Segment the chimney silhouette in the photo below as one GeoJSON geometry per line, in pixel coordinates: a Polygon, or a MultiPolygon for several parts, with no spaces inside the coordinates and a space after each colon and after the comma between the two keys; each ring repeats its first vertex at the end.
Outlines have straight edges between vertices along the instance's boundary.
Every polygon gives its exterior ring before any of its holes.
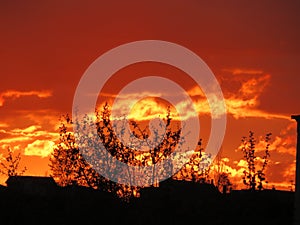
{"type": "Polygon", "coordinates": [[[295,190],[294,209],[294,225],[299,225],[300,223],[300,115],[292,115],[291,118],[292,119],[296,120],[297,124],[297,136],[296,163],[296,180],[295,178],[296,184],[295,190]]]}

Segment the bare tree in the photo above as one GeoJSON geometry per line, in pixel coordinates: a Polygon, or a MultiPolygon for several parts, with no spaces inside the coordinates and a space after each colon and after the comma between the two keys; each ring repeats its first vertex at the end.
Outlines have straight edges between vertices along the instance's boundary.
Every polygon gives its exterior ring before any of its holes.
{"type": "Polygon", "coordinates": [[[226,171],[226,166],[222,156],[222,153],[223,149],[221,149],[215,158],[213,163],[212,166],[212,172],[214,179],[214,184],[220,192],[227,192],[233,185],[230,180],[230,174],[227,169],[226,171]]]}
{"type": "Polygon", "coordinates": [[[174,175],[174,179],[180,179],[185,180],[202,183],[210,183],[211,158],[211,154],[206,154],[202,146],[202,139],[199,139],[197,146],[188,162],[174,175]]]}
{"type": "Polygon", "coordinates": [[[60,137],[58,142],[54,149],[52,154],[50,158],[50,162],[49,166],[52,172],[52,176],[53,176],[59,185],[64,186],[75,184],[92,187],[96,187],[99,180],[97,174],[91,167],[83,158],[75,141],[74,134],[70,131],[68,131],[68,127],[73,123],[71,119],[68,115],[60,117],[60,124],[59,131],[60,137]]]}
{"type": "Polygon", "coordinates": [[[12,147],[7,147],[7,153],[3,160],[0,163],[0,173],[8,177],[13,176],[23,175],[27,169],[25,166],[23,169],[19,170],[20,169],[19,167],[21,159],[21,155],[19,152],[15,157],[13,151],[11,148],[12,147]]]}
{"type": "Polygon", "coordinates": [[[264,140],[265,144],[264,154],[261,158],[262,163],[260,169],[258,169],[259,165],[258,164],[258,160],[259,158],[257,154],[256,143],[256,141],[254,137],[254,132],[250,131],[249,130],[249,134],[248,138],[243,136],[242,141],[242,149],[243,156],[247,163],[247,168],[248,169],[244,170],[243,183],[251,190],[262,190],[263,188],[263,183],[265,180],[265,170],[269,161],[270,153],[269,154],[269,149],[270,143],[269,142],[271,138],[271,133],[267,133],[264,140]]]}
{"type": "MultiPolygon", "coordinates": [[[[111,119],[111,111],[109,105],[106,103],[101,110],[95,110],[96,122],[87,116],[83,118],[83,121],[74,121],[68,116],[63,116],[61,120],[61,125],[59,129],[60,138],[54,150],[50,160],[50,167],[52,172],[52,176],[57,180],[60,185],[64,186],[72,184],[87,186],[99,189],[105,189],[109,191],[116,192],[120,196],[130,196],[139,193],[139,188],[126,185],[122,185],[117,182],[113,182],[99,175],[89,164],[98,166],[100,169],[104,169],[106,174],[110,174],[113,177],[117,173],[123,176],[132,176],[128,179],[135,179],[134,175],[128,171],[123,171],[111,162],[112,157],[129,165],[140,166],[154,165],[160,161],[165,159],[185,139],[181,137],[181,128],[176,125],[176,121],[172,121],[171,117],[170,108],[167,109],[166,117],[160,122],[164,123],[165,129],[162,141],[158,129],[152,128],[148,125],[144,127],[133,120],[129,121],[132,132],[131,136],[126,136],[123,130],[115,125],[111,119]],[[82,133],[76,140],[81,144],[87,146],[92,150],[87,153],[89,158],[88,162],[84,159],[83,154],[79,150],[78,144],[76,144],[74,133],[69,130],[72,125],[79,128],[82,133]],[[129,139],[132,146],[125,145],[116,133],[117,131],[122,135],[129,139]],[[138,148],[142,148],[141,143],[146,144],[148,151],[135,151],[131,146],[138,148]],[[93,131],[85,128],[95,122],[97,130],[93,131]],[[106,151],[98,151],[99,146],[103,146],[106,151]],[[150,129],[154,138],[148,139],[150,129]],[[144,143],[137,140],[146,140],[144,143]]],[[[158,173],[164,173],[173,174],[173,169],[172,165],[168,165],[167,167],[159,171],[154,167],[150,182],[155,186],[158,173]]],[[[198,152],[192,159],[194,165],[200,166],[199,158],[202,156],[201,141],[200,139],[198,152]]],[[[202,175],[204,178],[204,169],[202,175]]],[[[120,118],[121,123],[123,118],[120,118]]]]}
{"type": "Polygon", "coordinates": [[[81,153],[77,143],[76,143],[74,135],[71,129],[73,122],[69,115],[65,115],[60,118],[60,124],[59,131],[60,137],[56,145],[53,150],[53,153],[51,154],[49,166],[51,171],[51,175],[60,186],[67,186],[71,185],[84,186],[105,191],[111,192],[122,198],[126,201],[133,194],[133,190],[129,188],[115,183],[98,174],[88,162],[84,158],[81,153]]]}
{"type": "MultiPolygon", "coordinates": [[[[160,123],[159,126],[161,127],[164,125],[161,123],[165,123],[165,129],[164,136],[162,140],[160,140],[160,136],[158,129],[152,126],[152,129],[148,126],[142,129],[140,125],[135,121],[130,121],[133,131],[134,136],[141,140],[146,140],[146,146],[148,151],[143,153],[139,155],[140,160],[137,160],[136,163],[138,165],[154,165],[152,172],[151,181],[152,185],[157,185],[156,177],[158,177],[158,173],[164,173],[173,174],[173,164],[171,163],[167,164],[162,171],[158,171],[155,165],[159,162],[165,159],[174,151],[176,147],[181,145],[184,139],[181,135],[181,128],[177,126],[173,121],[171,117],[170,109],[168,106],[166,116],[160,123]],[[152,140],[148,140],[149,135],[149,129],[152,130],[154,138],[152,140]]],[[[141,148],[144,146],[138,146],[141,148]]]]}

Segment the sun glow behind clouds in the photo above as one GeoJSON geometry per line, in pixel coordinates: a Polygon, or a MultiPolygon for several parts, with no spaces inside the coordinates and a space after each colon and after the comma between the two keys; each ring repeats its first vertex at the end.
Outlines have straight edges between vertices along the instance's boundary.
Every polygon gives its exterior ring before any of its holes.
{"type": "MultiPolygon", "coordinates": [[[[11,145],[17,147],[27,156],[37,156],[43,158],[47,158],[53,149],[54,141],[59,135],[53,130],[57,130],[58,117],[49,116],[47,111],[40,112],[36,111],[34,112],[24,112],[24,120],[30,120],[32,123],[27,126],[16,126],[12,127],[7,121],[0,121],[0,133],[3,137],[0,142],[4,146],[11,145]],[[49,129],[43,125],[42,121],[52,121],[51,124],[56,124],[56,127],[49,129]]],[[[280,119],[289,120],[290,118],[284,115],[264,111],[260,109],[260,97],[268,87],[272,76],[257,70],[241,71],[231,71],[235,76],[230,81],[234,80],[236,83],[235,89],[228,89],[224,88],[225,101],[227,109],[227,113],[232,116],[237,120],[243,118],[257,118],[280,119]]],[[[153,98],[149,97],[138,101],[130,111],[129,118],[137,121],[147,121],[157,118],[165,118],[167,111],[167,106],[170,106],[172,120],[185,120],[191,117],[189,113],[189,105],[183,101],[179,102],[175,105],[171,105],[158,97],[153,98]],[[179,118],[175,108],[179,108],[184,113],[183,118],[179,118]]],[[[277,135],[273,140],[270,147],[271,153],[285,154],[294,157],[295,149],[295,139],[294,135],[295,126],[294,122],[287,130],[283,131],[281,135],[277,135]]],[[[193,101],[194,106],[199,116],[206,115],[211,115],[211,109],[205,95],[199,86],[192,86],[184,93],[171,93],[174,94],[188,94],[193,101]]],[[[18,91],[8,91],[0,93],[0,106],[5,105],[5,101],[12,100],[26,96],[31,96],[41,98],[47,98],[53,94],[49,91],[30,91],[26,92],[18,91]]],[[[281,175],[286,181],[274,180],[274,183],[283,187],[289,187],[288,180],[292,179],[294,172],[294,164],[277,159],[271,160],[270,165],[282,169],[281,175]]],[[[226,169],[231,173],[231,177],[233,181],[239,182],[243,173],[245,166],[242,159],[235,163],[230,158],[226,162],[226,169]]],[[[120,97],[125,100],[123,104],[126,104],[126,99],[139,99],[141,93],[131,93],[120,97]]],[[[100,94],[104,96],[112,103],[117,94],[104,93],[100,94]]],[[[213,106],[214,113],[218,114],[218,107],[213,106]]],[[[226,81],[221,84],[225,86],[230,86],[226,81]]],[[[119,110],[122,110],[123,105],[119,105],[119,110]]],[[[158,92],[154,96],[161,96],[158,92]]],[[[218,105],[218,99],[214,102],[218,105]]],[[[152,93],[147,93],[150,97],[152,93]]],[[[261,142],[258,142],[258,148],[261,142]]]]}
{"type": "Polygon", "coordinates": [[[165,118],[168,112],[168,108],[169,106],[171,117],[171,118],[176,119],[174,120],[179,119],[176,110],[173,105],[172,105],[166,101],[159,98],[155,98],[149,97],[150,98],[145,98],[137,102],[133,107],[130,112],[128,119],[141,120],[145,121],[157,118],[165,118]]]}
{"type": "MultiPolygon", "coordinates": [[[[178,94],[187,94],[192,98],[195,108],[199,115],[211,115],[213,111],[216,116],[220,116],[227,113],[237,119],[242,118],[264,118],[269,119],[273,118],[290,120],[289,116],[269,112],[259,109],[260,105],[260,97],[269,85],[271,78],[271,74],[265,74],[261,71],[255,70],[250,70],[255,72],[260,76],[254,76],[250,73],[251,76],[238,78],[239,82],[237,82],[239,86],[236,91],[230,90],[225,91],[225,103],[227,112],[223,112],[219,106],[221,102],[216,96],[208,96],[213,100],[211,106],[209,105],[205,95],[199,86],[194,86],[187,91],[187,93],[175,93],[178,94]]],[[[162,113],[162,109],[161,105],[149,98],[139,102],[132,111],[130,116],[138,120],[144,120],[151,119],[155,117],[157,118],[162,113]],[[151,116],[149,113],[151,110],[151,116]]],[[[190,110],[187,106],[190,105],[182,101],[173,106],[185,113],[183,119],[188,119],[191,115],[189,114],[190,110]]],[[[139,93],[132,93],[125,96],[118,96],[124,99],[133,100],[139,98],[139,93]]],[[[114,108],[121,111],[124,106],[121,104],[114,108]]],[[[117,95],[105,93],[105,96],[113,98],[117,95]]],[[[147,94],[151,97],[151,92],[147,94]]],[[[121,101],[125,104],[126,104],[126,101],[121,101]]],[[[173,118],[178,120],[181,118],[173,118]]]]}

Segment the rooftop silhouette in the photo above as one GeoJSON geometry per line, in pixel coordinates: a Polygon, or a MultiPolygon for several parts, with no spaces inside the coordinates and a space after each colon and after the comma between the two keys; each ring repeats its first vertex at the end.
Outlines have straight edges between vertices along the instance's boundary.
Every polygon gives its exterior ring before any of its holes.
{"type": "Polygon", "coordinates": [[[19,176],[9,178],[7,187],[0,188],[0,208],[2,216],[2,220],[6,224],[21,224],[25,223],[34,224],[90,224],[94,221],[109,221],[105,224],[185,224],[189,223],[208,224],[252,224],[257,221],[261,224],[281,224],[287,225],[292,224],[293,212],[294,192],[286,191],[267,190],[254,192],[248,191],[233,191],[228,194],[222,194],[211,184],[203,184],[169,179],[160,183],[159,187],[148,187],[141,190],[141,196],[125,202],[111,193],[85,187],[75,186],[61,187],[54,184],[52,178],[46,177],[19,176]]]}

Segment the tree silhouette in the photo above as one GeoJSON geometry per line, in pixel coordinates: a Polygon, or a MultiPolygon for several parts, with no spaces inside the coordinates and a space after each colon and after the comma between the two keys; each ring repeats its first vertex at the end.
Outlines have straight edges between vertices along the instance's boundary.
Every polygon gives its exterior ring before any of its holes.
{"type": "Polygon", "coordinates": [[[206,154],[202,146],[202,139],[199,139],[197,146],[197,147],[189,160],[174,176],[175,179],[181,179],[195,182],[204,183],[210,183],[211,156],[210,154],[206,154]]]}
{"type": "Polygon", "coordinates": [[[163,171],[158,171],[155,166],[155,164],[164,159],[173,152],[177,145],[181,145],[184,139],[181,135],[181,128],[175,125],[172,120],[170,110],[168,106],[166,116],[163,120],[159,122],[158,126],[161,127],[164,125],[161,123],[165,123],[165,129],[164,138],[161,140],[159,140],[160,135],[158,129],[153,126],[151,130],[152,130],[154,138],[148,141],[150,126],[146,126],[143,130],[141,127],[136,121],[130,121],[132,128],[134,136],[141,140],[147,140],[146,143],[145,141],[146,146],[137,146],[140,148],[147,147],[148,151],[141,154],[136,158],[141,158],[134,164],[143,166],[146,165],[154,165],[152,172],[151,181],[152,184],[156,185],[156,178],[158,175],[158,173],[164,173],[173,174],[173,164],[171,163],[164,167],[163,171]]]}
{"type": "MultiPolygon", "coordinates": [[[[119,128],[113,125],[110,119],[110,110],[108,104],[105,104],[102,111],[96,114],[97,120],[98,134],[104,144],[105,148],[109,152],[119,160],[131,165],[140,166],[153,165],[167,158],[176,148],[181,146],[185,140],[181,133],[182,129],[178,125],[178,123],[171,118],[171,114],[170,107],[167,108],[165,117],[156,124],[158,127],[162,127],[164,122],[165,127],[164,138],[160,140],[161,135],[158,128],[154,127],[149,127],[149,125],[143,127],[134,120],[129,120],[133,136],[129,136],[122,130],[118,133],[120,133],[130,140],[131,145],[139,149],[145,148],[146,146],[147,151],[133,151],[130,147],[123,144],[122,139],[120,140],[115,133],[119,128]],[[147,140],[142,147],[141,142],[137,142],[135,138],[142,140],[147,140]],[[150,135],[149,130],[152,130],[154,138],[148,139],[150,135]]],[[[208,155],[203,156],[202,140],[200,139],[192,157],[173,178],[185,179],[186,180],[200,181],[207,180],[208,174],[208,166],[210,163],[210,156],[208,155]]],[[[162,175],[163,173],[172,174],[174,173],[173,165],[171,162],[161,170],[157,170],[155,166],[154,166],[152,171],[151,182],[154,186],[158,185],[156,178],[158,174],[162,175]]]]}
{"type": "Polygon", "coordinates": [[[231,183],[230,178],[231,173],[226,169],[225,161],[223,160],[222,155],[223,150],[221,149],[215,158],[213,163],[211,167],[212,167],[212,172],[214,180],[214,184],[220,192],[227,192],[228,190],[228,189],[232,188],[233,184],[231,183]]]}
{"type": "Polygon", "coordinates": [[[68,131],[68,125],[72,124],[71,118],[67,115],[60,118],[60,123],[59,132],[60,136],[58,144],[56,145],[50,158],[50,162],[49,166],[52,172],[52,176],[56,179],[57,183],[62,186],[66,186],[75,184],[80,185],[92,187],[97,187],[100,179],[95,172],[91,167],[84,159],[81,154],[75,140],[74,136],[72,132],[68,131]]]}
{"type": "Polygon", "coordinates": [[[131,197],[131,195],[137,192],[136,188],[131,190],[130,187],[123,186],[113,182],[105,178],[97,173],[87,161],[83,157],[75,140],[74,134],[71,130],[70,132],[73,122],[69,115],[65,115],[60,118],[60,124],[59,131],[60,137],[51,154],[49,166],[51,171],[51,175],[60,186],[67,186],[71,185],[84,186],[105,191],[111,192],[126,200],[131,197]]]}
{"type": "MultiPolygon", "coordinates": [[[[159,126],[165,125],[165,132],[161,141],[161,134],[159,129],[154,128],[150,129],[149,125],[143,127],[134,120],[129,120],[130,128],[133,134],[129,135],[111,120],[111,111],[109,106],[106,102],[101,109],[95,111],[96,120],[94,121],[87,115],[80,121],[73,121],[68,115],[61,118],[61,125],[59,128],[60,138],[51,156],[49,165],[53,176],[60,185],[64,186],[73,184],[87,186],[98,189],[103,189],[116,193],[120,196],[128,198],[133,195],[139,195],[139,188],[110,181],[97,173],[91,165],[96,165],[98,170],[104,169],[105,173],[113,176],[117,173],[128,176],[130,180],[137,179],[128,171],[124,171],[118,168],[111,162],[112,158],[109,154],[118,160],[129,165],[140,166],[154,165],[164,159],[175,150],[174,149],[184,141],[184,137],[181,137],[181,128],[177,126],[176,121],[172,121],[171,117],[170,108],[167,109],[166,117],[161,120],[159,126]],[[89,147],[90,151],[86,154],[89,158],[87,162],[79,148],[77,142],[89,147]],[[74,133],[70,131],[72,125],[79,128],[82,135],[75,140],[74,133]],[[97,128],[94,132],[85,128],[94,122],[97,128]],[[124,145],[122,138],[128,138],[130,145],[124,145]],[[99,151],[100,142],[104,145],[105,151],[99,151]],[[137,149],[141,149],[146,147],[146,151],[134,151],[133,146],[137,149]],[[150,130],[153,132],[153,139],[148,139],[150,130]],[[143,145],[137,140],[146,140],[143,145]],[[122,136],[116,134],[117,130],[122,136]]],[[[194,175],[197,165],[200,172],[200,161],[202,154],[201,139],[198,144],[198,148],[189,162],[191,169],[190,171],[195,181],[200,178],[194,175]]],[[[158,184],[156,178],[158,174],[169,173],[173,173],[173,165],[171,164],[160,170],[156,170],[155,165],[151,177],[145,177],[155,186],[158,184]]],[[[119,122],[126,122],[125,119],[120,118],[119,122]]],[[[204,169],[202,175],[204,178],[204,169]]],[[[204,166],[203,161],[201,166],[204,166]]]]}
{"type": "Polygon", "coordinates": [[[11,148],[12,147],[7,147],[7,153],[6,157],[4,157],[5,160],[0,162],[0,173],[8,177],[13,176],[23,175],[27,168],[25,167],[21,170],[19,170],[19,166],[21,158],[21,156],[19,152],[16,156],[14,156],[13,151],[11,148]]]}
{"type": "Polygon", "coordinates": [[[267,133],[264,140],[265,144],[265,149],[263,150],[264,154],[261,158],[258,157],[257,152],[256,145],[256,141],[254,137],[254,132],[250,131],[249,130],[249,134],[248,138],[244,136],[243,138],[242,136],[242,146],[241,150],[243,154],[243,156],[247,163],[247,168],[248,169],[244,170],[243,183],[251,190],[262,190],[263,188],[263,183],[265,180],[265,170],[269,161],[268,160],[270,156],[269,149],[270,144],[269,142],[271,138],[271,133],[267,133]],[[257,169],[259,165],[258,164],[258,160],[261,159],[261,165],[260,169],[257,169]]]}

